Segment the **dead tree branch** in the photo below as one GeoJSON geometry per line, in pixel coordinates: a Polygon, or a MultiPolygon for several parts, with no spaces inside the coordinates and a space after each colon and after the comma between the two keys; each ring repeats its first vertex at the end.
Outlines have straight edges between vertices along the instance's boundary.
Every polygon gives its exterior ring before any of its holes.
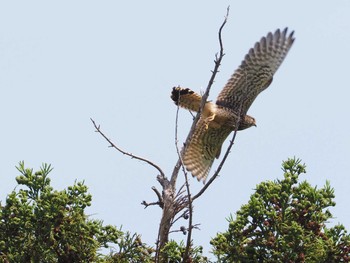
{"type": "MultiPolygon", "coordinates": [[[[206,89],[202,97],[200,108],[196,116],[193,121],[190,131],[185,141],[184,146],[180,152],[178,150],[178,160],[173,170],[170,181],[164,180],[166,183],[165,188],[163,185],[163,198],[164,204],[163,213],[158,234],[156,262],[161,262],[163,256],[159,253],[168,241],[169,233],[173,220],[177,213],[181,211],[179,208],[179,204],[176,204],[177,201],[174,194],[176,190],[176,182],[180,170],[183,166],[182,159],[183,154],[195,130],[195,128],[206,103],[209,95],[210,90],[213,84],[224,56],[224,51],[222,39],[222,31],[227,21],[229,13],[229,8],[228,6],[226,15],[222,24],[219,29],[218,35],[220,48],[219,54],[215,54],[214,67],[206,89]]],[[[187,205],[182,208],[188,206],[191,220],[189,220],[189,233],[187,241],[187,246],[186,250],[187,252],[184,258],[184,263],[189,253],[189,249],[191,244],[191,234],[193,226],[192,223],[192,204],[193,200],[189,191],[189,188],[186,187],[187,191],[187,205]]],[[[188,185],[188,181],[186,178],[187,183],[188,185]]],[[[165,254],[164,259],[165,261],[165,254]]]]}
{"type": "MultiPolygon", "coordinates": [[[[220,27],[218,32],[218,36],[220,48],[219,54],[215,55],[214,65],[214,69],[212,70],[212,74],[210,78],[206,89],[205,92],[202,97],[200,108],[196,116],[193,121],[190,131],[185,141],[183,149],[181,151],[181,156],[186,149],[186,148],[194,132],[197,123],[203,110],[209,96],[210,90],[214,82],[216,76],[219,71],[219,68],[221,64],[221,62],[225,54],[224,55],[224,50],[222,38],[222,31],[227,22],[227,21],[229,14],[229,7],[227,7],[227,11],[223,22],[220,27]]],[[[181,162],[180,158],[179,158],[175,166],[172,174],[170,183],[175,187],[176,182],[179,171],[181,166],[181,162]]]]}
{"type": "MultiPolygon", "coordinates": [[[[155,168],[160,174],[157,176],[158,180],[163,182],[165,177],[165,175],[161,168],[157,165],[151,161],[147,159],[133,154],[125,151],[120,148],[109,139],[102,131],[100,125],[97,125],[95,121],[91,118],[90,119],[94,126],[96,130],[95,131],[101,135],[110,145],[109,147],[111,147],[115,149],[121,153],[130,157],[133,159],[139,160],[144,162],[155,168]]],[[[151,205],[157,205],[162,208],[163,208],[164,204],[163,199],[161,195],[158,190],[154,187],[152,187],[152,189],[155,193],[157,195],[158,201],[149,203],[145,201],[144,200],[141,204],[145,206],[145,208],[146,208],[151,205]]]]}
{"type": "Polygon", "coordinates": [[[188,213],[184,213],[183,216],[188,215],[188,227],[187,231],[183,229],[182,228],[182,232],[186,235],[187,234],[186,248],[184,254],[183,258],[183,262],[187,262],[187,261],[189,257],[189,252],[191,245],[193,224],[192,226],[193,218],[193,204],[187,174],[182,158],[182,154],[179,149],[178,144],[178,120],[179,106],[177,106],[176,116],[175,121],[175,145],[179,160],[180,160],[185,179],[185,183],[187,195],[187,199],[185,203],[186,206],[188,206],[188,213]]]}
{"type": "Polygon", "coordinates": [[[151,189],[154,191],[158,198],[158,201],[157,202],[153,202],[149,203],[145,201],[141,201],[143,202],[141,204],[145,206],[144,208],[147,208],[148,206],[157,205],[161,208],[163,208],[163,204],[164,205],[162,200],[162,196],[160,192],[153,186],[151,189]]]}
{"type": "MultiPolygon", "coordinates": [[[[160,223],[156,245],[157,245],[156,251],[155,262],[167,262],[166,255],[161,252],[168,241],[171,228],[176,221],[182,217],[189,220],[188,227],[181,227],[180,231],[187,235],[187,242],[185,254],[183,258],[184,263],[189,259],[190,250],[192,243],[192,229],[198,228],[198,224],[193,224],[193,201],[201,195],[215,179],[218,175],[233,145],[237,133],[237,129],[235,131],[229,146],[217,170],[204,187],[196,195],[192,197],[186,171],[182,161],[183,154],[193,135],[195,128],[203,110],[216,76],[219,71],[219,67],[224,56],[224,51],[222,37],[222,31],[227,22],[229,11],[228,6],[224,20],[219,29],[218,34],[219,43],[220,47],[220,51],[215,55],[214,66],[212,73],[202,98],[199,110],[194,119],[188,135],[185,141],[184,145],[180,151],[177,145],[177,134],[178,112],[176,118],[176,136],[175,140],[178,156],[178,160],[175,165],[169,181],[159,166],[147,159],[125,151],[112,142],[101,130],[100,125],[97,125],[93,119],[91,120],[97,132],[111,145],[108,145],[123,154],[146,163],[155,168],[159,172],[157,179],[162,187],[161,193],[154,186],[152,189],[157,196],[158,201],[149,203],[145,201],[142,202],[145,208],[151,205],[159,205],[162,209],[162,215],[160,223]],[[185,183],[177,193],[176,188],[176,182],[181,166],[185,176],[185,183]]],[[[239,121],[237,119],[237,126],[239,121]]]]}
{"type": "Polygon", "coordinates": [[[160,176],[165,177],[165,175],[161,168],[157,165],[151,161],[145,158],[127,152],[123,150],[114,144],[101,130],[100,125],[97,125],[93,119],[91,118],[90,118],[96,130],[110,145],[110,147],[114,148],[115,149],[121,153],[130,157],[133,159],[136,159],[147,163],[156,169],[160,174],[160,176]]]}

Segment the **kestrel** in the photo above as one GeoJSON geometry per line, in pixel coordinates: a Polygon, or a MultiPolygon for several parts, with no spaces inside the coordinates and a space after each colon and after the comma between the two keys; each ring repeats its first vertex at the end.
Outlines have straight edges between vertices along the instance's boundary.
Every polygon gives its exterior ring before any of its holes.
{"type": "MultiPolygon", "coordinates": [[[[258,94],[267,88],[273,80],[273,76],[285,58],[294,41],[294,31],[288,34],[288,27],[282,31],[279,29],[273,33],[269,33],[258,42],[251,48],[239,67],[233,74],[217,97],[216,103],[207,101],[205,105],[195,129],[194,133],[183,155],[183,162],[187,170],[191,172],[194,177],[205,182],[206,178],[215,159],[219,157],[222,145],[230,133],[236,129],[238,123],[238,130],[243,130],[256,125],[255,119],[247,114],[248,110],[258,94]]],[[[171,96],[176,105],[194,111],[199,111],[202,96],[187,88],[174,87],[171,96]]]]}

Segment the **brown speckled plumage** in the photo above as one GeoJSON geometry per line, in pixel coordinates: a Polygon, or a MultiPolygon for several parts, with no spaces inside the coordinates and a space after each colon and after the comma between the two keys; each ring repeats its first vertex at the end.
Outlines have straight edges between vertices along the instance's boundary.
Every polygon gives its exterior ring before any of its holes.
{"type": "MultiPolygon", "coordinates": [[[[183,156],[183,161],[188,171],[199,180],[205,181],[215,158],[219,157],[223,143],[231,132],[235,130],[235,126],[237,122],[238,114],[240,114],[240,119],[238,130],[242,130],[252,126],[256,126],[255,119],[247,114],[249,108],[259,93],[266,89],[272,82],[273,76],[283,61],[294,41],[293,32],[289,33],[286,27],[283,31],[277,30],[273,33],[269,33],[258,42],[251,48],[239,67],[233,74],[223,89],[219,94],[215,104],[208,101],[205,106],[196,127],[192,138],[183,156]]],[[[171,97],[176,104],[192,111],[198,111],[201,103],[201,96],[191,90],[186,88],[174,87],[171,97]]]]}

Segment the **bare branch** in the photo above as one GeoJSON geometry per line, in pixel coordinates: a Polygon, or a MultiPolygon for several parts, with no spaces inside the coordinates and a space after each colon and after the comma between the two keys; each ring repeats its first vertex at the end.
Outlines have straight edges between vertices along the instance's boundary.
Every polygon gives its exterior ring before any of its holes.
{"type": "MultiPolygon", "coordinates": [[[[171,184],[175,186],[176,179],[180,168],[182,167],[185,177],[185,182],[187,194],[188,218],[189,219],[187,232],[184,227],[181,227],[180,231],[187,235],[186,247],[182,262],[187,262],[189,256],[189,252],[192,242],[192,229],[196,227],[192,225],[193,217],[193,197],[192,199],[188,180],[187,173],[184,166],[182,158],[184,152],[189,142],[192,137],[197,123],[203,110],[208,98],[211,87],[213,85],[215,77],[219,70],[224,53],[223,45],[222,40],[222,30],[226,24],[229,13],[229,8],[228,6],[226,15],[224,21],[221,26],[218,33],[219,37],[220,50],[219,57],[216,53],[214,64],[215,62],[215,66],[205,92],[202,97],[200,108],[196,116],[193,121],[191,128],[183,148],[181,152],[179,151],[177,134],[178,122],[178,116],[179,106],[177,107],[175,129],[175,142],[176,148],[178,155],[178,161],[174,168],[174,170],[171,179],[171,184]]],[[[224,159],[226,160],[228,154],[225,154],[224,159]]],[[[183,216],[187,214],[186,210],[183,214],[183,216]]],[[[217,175],[212,179],[214,180],[217,175]]],[[[217,173],[218,175],[219,169],[217,173]]],[[[209,186],[211,182],[207,186],[209,186]]],[[[222,167],[223,163],[220,168],[222,167]]]]}
{"type": "Polygon", "coordinates": [[[149,206],[151,206],[156,205],[161,207],[164,205],[158,201],[157,202],[153,202],[149,203],[145,201],[143,201],[140,203],[146,207],[144,207],[145,209],[149,206]]]}
{"type": "Polygon", "coordinates": [[[178,145],[178,122],[179,108],[180,108],[178,104],[177,107],[175,121],[175,146],[180,163],[180,167],[182,167],[185,177],[186,175],[186,169],[185,171],[184,166],[182,158],[182,152],[180,152],[178,145]]]}
{"type": "Polygon", "coordinates": [[[222,30],[227,22],[228,16],[229,16],[230,6],[228,6],[226,11],[226,15],[225,16],[224,21],[221,26],[219,30],[219,36],[220,52],[220,56],[223,56],[224,55],[223,50],[224,50],[223,48],[222,35],[221,37],[222,31],[222,30]]]}
{"type": "Polygon", "coordinates": [[[151,189],[155,192],[158,198],[158,201],[162,203],[163,202],[162,199],[161,193],[156,189],[157,188],[153,186],[151,189]]]}
{"type": "Polygon", "coordinates": [[[186,191],[184,190],[185,184],[183,184],[178,191],[175,197],[175,199],[177,199],[182,198],[182,194],[186,191]]]}
{"type": "MultiPolygon", "coordinates": [[[[200,108],[194,119],[189,133],[186,139],[183,147],[180,152],[177,146],[178,159],[175,165],[171,176],[170,181],[160,174],[157,178],[163,188],[162,196],[164,204],[162,217],[158,234],[156,254],[155,258],[156,262],[162,261],[164,255],[164,260],[166,260],[166,256],[161,253],[162,249],[168,241],[168,236],[170,232],[170,228],[173,226],[175,216],[186,207],[189,207],[189,214],[193,209],[192,205],[193,197],[191,200],[191,195],[188,184],[187,175],[182,160],[183,154],[194,132],[197,123],[199,119],[209,95],[210,90],[214,82],[215,77],[219,70],[220,65],[224,55],[224,52],[221,35],[229,14],[229,7],[228,9],[225,18],[219,30],[219,38],[220,50],[219,55],[215,55],[215,65],[210,79],[205,92],[202,97],[200,108]],[[178,196],[175,194],[176,190],[176,181],[181,168],[182,166],[185,176],[186,182],[185,184],[187,192],[187,196],[178,196]]],[[[189,220],[189,231],[197,226],[192,226],[192,215],[188,215],[191,220],[189,220]]],[[[187,252],[191,245],[191,234],[189,233],[187,245],[187,252]]],[[[176,137],[175,141],[177,145],[177,119],[176,122],[176,137]]],[[[187,214],[183,212],[183,217],[187,214]]],[[[176,118],[178,118],[178,112],[176,118]]]]}
{"type": "Polygon", "coordinates": [[[219,71],[219,68],[221,64],[221,62],[225,54],[224,53],[224,49],[222,39],[222,31],[227,21],[229,14],[229,5],[227,8],[227,12],[223,22],[219,30],[218,35],[219,43],[220,47],[219,56],[216,54],[216,59],[214,60],[215,66],[213,72],[212,70],[212,75],[210,79],[206,90],[202,97],[201,107],[201,111],[198,113],[196,117],[199,115],[199,114],[203,109],[209,95],[209,92],[214,82],[216,75],[219,71]]]}
{"type": "Polygon", "coordinates": [[[149,160],[135,155],[127,152],[118,147],[102,132],[99,124],[98,126],[92,118],[90,118],[96,130],[110,145],[110,147],[114,148],[121,153],[130,157],[133,159],[136,159],[147,163],[152,166],[157,170],[163,178],[165,178],[165,174],[164,173],[159,166],[149,160]]]}
{"type": "MultiPolygon", "coordinates": [[[[189,186],[188,179],[186,171],[183,172],[185,172],[185,178],[186,186],[188,201],[189,220],[188,225],[188,231],[186,244],[186,248],[184,253],[183,260],[184,263],[187,262],[187,261],[189,257],[189,253],[191,245],[192,238],[192,234],[193,224],[192,226],[193,218],[193,200],[192,200],[189,186]]],[[[183,168],[185,170],[184,165],[183,168]]]]}
{"type": "Polygon", "coordinates": [[[161,208],[163,208],[164,205],[162,196],[161,195],[159,191],[153,186],[151,189],[155,192],[158,198],[158,201],[157,202],[153,202],[149,203],[145,201],[141,201],[143,202],[141,204],[145,206],[144,208],[146,209],[148,206],[157,205],[161,208]]]}
{"type": "MultiPolygon", "coordinates": [[[[186,232],[190,230],[186,228],[187,227],[181,226],[180,229],[175,230],[171,231],[170,232],[170,233],[181,232],[185,235],[186,235],[186,232]]],[[[191,227],[194,229],[200,229],[199,226],[201,224],[197,224],[191,227]]]]}
{"type": "Polygon", "coordinates": [[[188,215],[188,210],[186,210],[182,212],[181,215],[177,216],[179,217],[174,218],[174,219],[172,223],[173,224],[175,224],[179,219],[183,218],[187,220],[189,216],[188,215]]]}
{"type": "Polygon", "coordinates": [[[192,236],[192,232],[193,226],[192,228],[193,214],[193,207],[190,189],[186,170],[185,169],[182,158],[182,154],[179,149],[178,144],[178,118],[179,106],[177,106],[176,116],[175,121],[175,145],[179,160],[180,160],[182,169],[185,177],[185,183],[187,195],[187,201],[189,222],[188,223],[188,231],[183,231],[183,232],[185,236],[187,232],[187,242],[186,247],[183,258],[183,262],[187,262],[189,256],[189,252],[191,244],[192,236]]]}
{"type": "MultiPolygon", "coordinates": [[[[188,144],[194,132],[197,123],[203,110],[208,98],[210,90],[214,82],[216,76],[219,71],[219,68],[221,64],[221,62],[224,56],[224,51],[222,39],[222,31],[227,21],[229,14],[229,8],[228,6],[227,11],[224,20],[219,29],[218,35],[220,48],[219,55],[216,54],[214,62],[215,64],[211,77],[209,80],[206,90],[202,97],[200,108],[194,119],[189,133],[185,141],[183,149],[181,151],[180,155],[182,156],[183,152],[185,151],[188,144]]],[[[171,185],[175,186],[177,176],[181,166],[181,159],[179,158],[174,168],[170,181],[171,185]]]]}
{"type": "MultiPolygon", "coordinates": [[[[177,147],[177,150],[179,157],[177,164],[175,165],[171,179],[171,182],[175,180],[180,169],[183,165],[182,160],[182,155],[192,136],[194,132],[197,123],[200,117],[202,111],[208,98],[211,87],[213,84],[217,73],[218,73],[221,62],[224,56],[224,50],[222,38],[222,31],[227,21],[229,14],[229,7],[228,5],[226,15],[222,24],[219,29],[218,35],[220,48],[219,55],[217,54],[214,62],[215,64],[213,71],[212,69],[212,74],[207,86],[205,93],[203,94],[200,108],[196,116],[193,121],[190,131],[187,137],[183,148],[180,154],[177,147]]],[[[237,120],[236,129],[228,149],[227,150],[222,161],[219,166],[217,171],[213,176],[201,190],[201,191],[192,198],[192,202],[202,194],[209,186],[215,179],[218,175],[233,145],[234,140],[237,132],[237,128],[239,123],[239,117],[237,120]]],[[[175,134],[177,143],[177,137],[178,109],[177,108],[176,117],[176,130],[175,134]]]]}

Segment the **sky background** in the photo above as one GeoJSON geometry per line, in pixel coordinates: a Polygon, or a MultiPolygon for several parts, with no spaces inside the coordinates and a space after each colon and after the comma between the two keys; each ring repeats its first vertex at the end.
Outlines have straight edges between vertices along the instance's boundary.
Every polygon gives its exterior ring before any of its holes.
{"type": "MultiPolygon", "coordinates": [[[[14,167],[23,159],[27,167],[38,170],[42,163],[50,163],[54,168],[51,174],[53,188],[60,190],[73,184],[75,180],[84,181],[93,197],[92,206],[86,211],[92,217],[142,235],[143,241],[153,245],[156,240],[161,211],[158,207],[143,208],[139,203],[157,201],[151,186],[161,188],[156,179],[157,171],[146,164],[129,158],[108,147],[108,143],[94,131],[90,118],[94,119],[113,142],[125,150],[152,160],[169,176],[177,159],[174,137],[176,107],[169,98],[172,86],[188,87],[198,92],[205,89],[211,75],[215,53],[219,51],[217,33],[229,4],[231,13],[223,32],[225,55],[218,75],[211,91],[210,99],[214,100],[227,80],[256,41],[269,32],[286,26],[295,31],[296,40],[286,59],[276,74],[272,85],[257,98],[248,113],[257,119],[257,127],[239,133],[232,151],[218,179],[194,205],[194,223],[200,224],[201,231],[194,231],[195,244],[204,246],[206,253],[210,248],[209,241],[219,231],[225,231],[228,226],[226,218],[246,203],[259,182],[283,178],[280,163],[290,157],[300,158],[307,164],[307,174],[300,177],[321,188],[328,179],[335,190],[336,207],[331,209],[335,219],[330,220],[330,225],[341,223],[350,229],[349,192],[350,180],[349,172],[350,156],[349,115],[350,1],[283,1],[180,1],[0,1],[0,102],[1,132],[0,199],[4,202],[6,195],[15,188],[18,172],[14,167]]],[[[182,109],[179,118],[179,136],[182,143],[191,125],[191,115],[182,109]]],[[[196,193],[202,185],[191,178],[192,193],[196,193]]],[[[181,239],[183,235],[175,232],[170,238],[181,239]]]]}

